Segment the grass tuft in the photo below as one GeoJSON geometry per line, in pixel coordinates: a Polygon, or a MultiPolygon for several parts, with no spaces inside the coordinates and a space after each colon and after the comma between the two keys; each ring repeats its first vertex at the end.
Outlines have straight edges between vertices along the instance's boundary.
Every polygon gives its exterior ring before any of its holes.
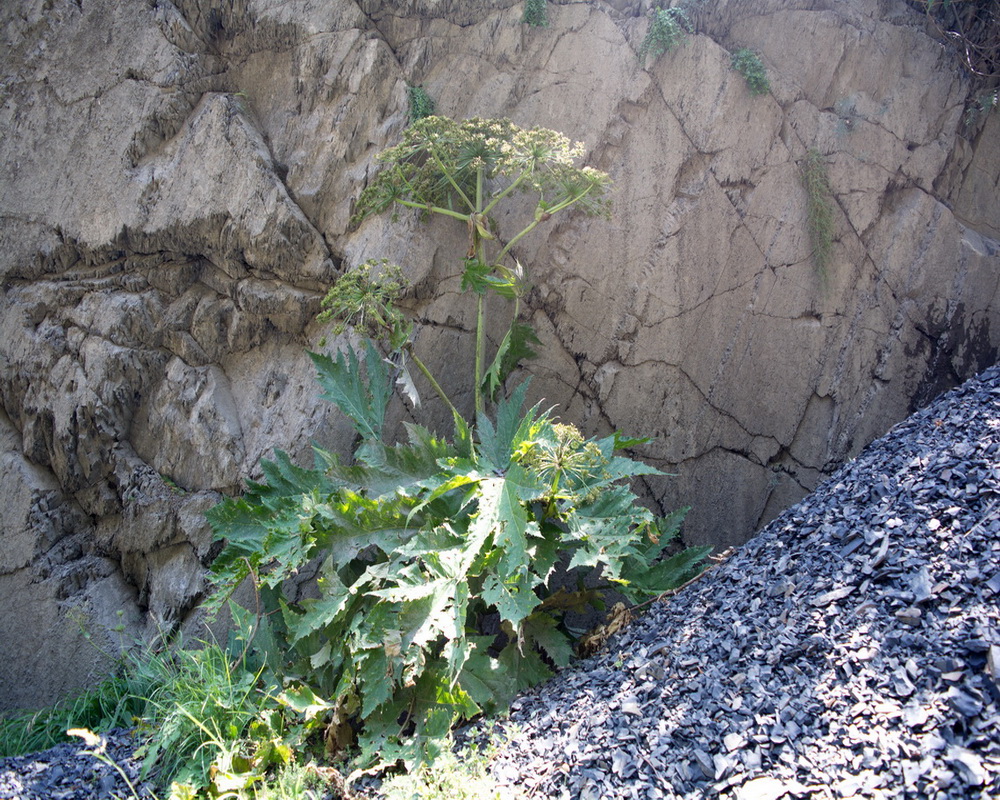
{"type": "Polygon", "coordinates": [[[71,728],[86,728],[103,733],[118,728],[135,726],[135,719],[142,714],[146,703],[140,698],[149,687],[123,670],[118,674],[105,680],[97,686],[70,699],[36,711],[14,713],[0,719],[0,757],[8,757],[41,751],[71,740],[66,731],[71,728]]]}
{"type": "Polygon", "coordinates": [[[802,181],[807,193],[807,222],[812,249],[813,260],[820,275],[825,277],[832,249],[834,229],[833,212],[833,194],[830,185],[825,157],[817,149],[810,149],[801,165],[802,181]]]}

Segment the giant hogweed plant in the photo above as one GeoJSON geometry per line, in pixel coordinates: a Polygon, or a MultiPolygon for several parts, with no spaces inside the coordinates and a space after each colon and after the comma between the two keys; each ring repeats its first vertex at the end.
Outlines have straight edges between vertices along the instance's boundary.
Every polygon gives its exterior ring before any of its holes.
{"type": "Polygon", "coordinates": [[[539,682],[571,659],[572,641],[564,615],[601,603],[602,589],[611,587],[635,602],[669,589],[695,575],[707,549],[689,549],[663,559],[664,548],[676,533],[684,512],[661,518],[638,504],[628,481],[658,471],[618,453],[639,442],[616,435],[591,440],[538,406],[525,410],[526,382],[505,393],[508,374],[530,344],[530,329],[517,320],[516,305],[524,288],[525,272],[510,256],[514,243],[553,215],[573,207],[588,213],[606,213],[607,175],[575,164],[583,150],[552,130],[524,130],[505,120],[453,121],[434,116],[412,124],[400,145],[381,154],[384,169],[359,199],[359,217],[404,208],[454,219],[468,231],[463,284],[476,298],[478,310],[474,424],[467,424],[414,350],[410,323],[395,302],[405,289],[398,268],[371,261],[341,277],[325,300],[324,318],[355,340],[334,355],[311,353],[325,396],[354,423],[359,443],[349,463],[318,447],[313,468],[297,466],[283,452],[262,463],[263,482],[248,482],[245,496],[222,502],[208,516],[224,547],[213,568],[218,589],[209,606],[219,608],[234,588],[249,578],[256,589],[260,611],[253,645],[263,669],[283,683],[303,710],[327,716],[326,743],[334,752],[356,752],[362,767],[379,768],[402,761],[411,769],[441,753],[454,723],[505,707],[516,692],[539,682]],[[407,370],[413,362],[453,411],[455,431],[450,440],[416,424],[407,424],[405,441],[391,442],[385,416],[395,385],[414,395],[407,370]],[[486,368],[483,297],[491,292],[513,300],[514,320],[486,368]],[[489,215],[516,192],[534,196],[534,210],[522,230],[502,245],[489,215]],[[307,569],[316,574],[316,591],[298,599],[288,580],[307,569]],[[600,569],[599,586],[553,580],[558,571],[589,575],[600,569]]]}

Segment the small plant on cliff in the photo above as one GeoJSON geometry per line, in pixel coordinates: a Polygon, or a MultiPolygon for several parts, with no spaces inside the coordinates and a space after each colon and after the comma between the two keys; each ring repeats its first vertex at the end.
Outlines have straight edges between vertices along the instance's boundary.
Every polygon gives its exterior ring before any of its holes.
{"type": "Polygon", "coordinates": [[[834,202],[829,180],[826,159],[817,149],[810,149],[802,163],[801,170],[802,182],[807,194],[807,223],[814,262],[820,274],[825,276],[832,248],[834,229],[833,212],[834,202]]]}
{"type": "Polygon", "coordinates": [[[766,70],[759,56],[751,50],[746,48],[741,48],[733,53],[731,59],[731,66],[744,77],[752,95],[767,94],[770,89],[770,85],[766,70]]]}
{"type": "Polygon", "coordinates": [[[613,435],[592,440],[537,406],[524,411],[527,383],[506,392],[507,378],[533,342],[532,331],[517,318],[526,272],[512,256],[512,247],[538,226],[571,207],[590,214],[607,214],[607,174],[575,164],[584,150],[553,130],[520,128],[506,119],[456,121],[432,116],[406,129],[402,143],[378,157],[384,168],[359,198],[357,223],[374,214],[403,209],[454,219],[469,236],[462,260],[463,285],[476,303],[476,351],[471,371],[476,423],[470,425],[414,350],[411,322],[399,311],[400,273],[385,262],[368,262],[339,280],[324,300],[324,318],[362,340],[333,355],[311,354],[326,396],[352,421],[360,441],[350,463],[317,447],[314,468],[298,467],[284,453],[261,464],[265,482],[250,482],[244,498],[225,501],[208,516],[225,547],[213,567],[219,589],[211,605],[217,606],[247,577],[258,588],[261,607],[255,646],[268,669],[325,717],[327,748],[337,755],[359,750],[362,766],[386,767],[401,761],[412,770],[443,753],[453,724],[505,706],[515,692],[540,681],[568,662],[573,645],[563,622],[566,612],[601,603],[601,588],[612,587],[635,602],[671,588],[696,573],[705,549],[689,549],[667,559],[660,558],[684,514],[660,518],[638,505],[628,481],[658,471],[617,453],[638,442],[613,435]],[[406,441],[392,443],[385,416],[395,383],[416,398],[408,364],[413,363],[452,412],[455,430],[450,440],[418,425],[406,425],[406,441]],[[502,244],[492,216],[514,194],[529,195],[535,206],[511,241],[502,244]],[[513,314],[488,366],[484,299],[490,294],[512,301],[513,314]],[[601,570],[603,587],[556,588],[551,581],[559,563],[571,570],[601,570]],[[317,592],[301,599],[286,591],[287,580],[308,567],[317,575],[317,592]]]}
{"type": "Polygon", "coordinates": [[[547,0],[526,0],[521,22],[535,27],[544,27],[548,25],[547,4],[547,0]]]}
{"type": "Polygon", "coordinates": [[[690,18],[685,10],[681,7],[653,8],[650,12],[650,24],[638,53],[640,63],[645,63],[647,57],[657,58],[661,55],[668,52],[685,41],[688,33],[692,28],[690,18]]]}
{"type": "Polygon", "coordinates": [[[977,96],[968,103],[964,120],[966,127],[973,127],[981,121],[993,111],[1000,109],[1000,89],[994,88],[993,90],[982,93],[977,96]]]}
{"type": "Polygon", "coordinates": [[[417,86],[408,86],[409,112],[408,117],[410,125],[421,119],[431,116],[435,113],[435,103],[423,87],[417,86]]]}

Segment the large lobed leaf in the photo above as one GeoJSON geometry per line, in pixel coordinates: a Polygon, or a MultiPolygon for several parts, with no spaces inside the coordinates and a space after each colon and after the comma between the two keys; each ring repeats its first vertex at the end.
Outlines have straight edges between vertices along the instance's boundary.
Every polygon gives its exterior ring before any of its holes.
{"type": "Polygon", "coordinates": [[[365,339],[364,371],[357,353],[350,345],[334,359],[319,353],[308,353],[318,370],[318,380],[324,391],[324,397],[332,402],[353,421],[358,432],[364,439],[378,441],[382,439],[385,413],[392,390],[385,365],[371,341],[365,339]]]}

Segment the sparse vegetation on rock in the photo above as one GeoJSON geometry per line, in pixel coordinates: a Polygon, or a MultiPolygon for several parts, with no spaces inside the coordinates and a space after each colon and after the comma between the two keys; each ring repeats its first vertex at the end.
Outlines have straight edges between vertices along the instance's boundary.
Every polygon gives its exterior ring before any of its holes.
{"type": "Polygon", "coordinates": [[[525,4],[522,19],[522,23],[535,27],[544,27],[548,25],[548,13],[547,4],[548,0],[525,0],[525,4]]]}
{"type": "Polygon", "coordinates": [[[765,67],[759,56],[748,48],[741,48],[733,53],[731,59],[732,68],[741,74],[745,79],[752,95],[767,94],[770,89],[770,84],[765,67]]]}
{"type": "Polygon", "coordinates": [[[677,6],[666,8],[653,8],[650,12],[649,26],[639,50],[638,55],[640,62],[644,64],[649,57],[655,60],[660,56],[680,45],[685,41],[691,28],[690,18],[684,8],[677,6]]]}
{"type": "Polygon", "coordinates": [[[828,175],[826,159],[817,149],[809,149],[801,165],[801,174],[807,197],[807,224],[812,250],[812,257],[815,265],[821,276],[825,276],[832,248],[834,229],[833,213],[834,203],[828,175]]]}

